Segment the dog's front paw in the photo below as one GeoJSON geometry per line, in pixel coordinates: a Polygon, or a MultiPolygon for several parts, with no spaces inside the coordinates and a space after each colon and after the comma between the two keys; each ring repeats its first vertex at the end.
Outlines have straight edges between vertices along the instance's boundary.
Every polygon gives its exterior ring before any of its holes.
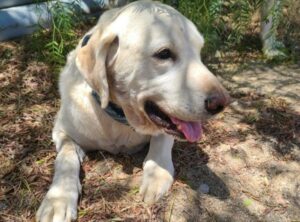
{"type": "Polygon", "coordinates": [[[74,189],[67,190],[66,188],[52,186],[54,187],[51,187],[38,210],[36,216],[36,221],[39,222],[69,222],[77,218],[77,209],[78,191],[74,189]]]}
{"type": "Polygon", "coordinates": [[[165,167],[164,168],[159,165],[153,161],[151,160],[147,160],[144,166],[143,179],[142,184],[140,188],[140,195],[141,193],[143,199],[146,203],[151,204],[155,202],[161,198],[169,189],[172,185],[173,181],[174,168],[172,163],[165,167]]]}

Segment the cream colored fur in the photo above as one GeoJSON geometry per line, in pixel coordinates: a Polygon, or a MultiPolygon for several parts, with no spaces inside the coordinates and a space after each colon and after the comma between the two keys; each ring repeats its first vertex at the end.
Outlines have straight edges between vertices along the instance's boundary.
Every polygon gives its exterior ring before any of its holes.
{"type": "Polygon", "coordinates": [[[142,199],[149,203],[156,201],[166,193],[172,184],[174,170],[171,153],[174,140],[172,136],[166,134],[148,118],[144,110],[144,102],[149,99],[161,107],[167,114],[189,121],[198,121],[209,117],[204,107],[204,101],[207,96],[216,93],[227,94],[216,78],[204,65],[201,61],[200,52],[204,42],[203,38],[192,23],[178,12],[170,7],[162,4],[142,1],[133,3],[121,9],[115,9],[103,14],[97,25],[88,32],[91,36],[86,46],[81,47],[81,40],[76,49],[69,54],[67,63],[60,76],[59,86],[61,98],[61,107],[57,116],[53,132],[53,138],[58,153],[55,163],[55,172],[53,181],[37,213],[37,221],[69,221],[77,218],[77,203],[81,188],[79,177],[80,165],[84,156],[85,151],[102,149],[112,153],[125,152],[134,152],[141,148],[150,141],[149,152],[143,165],[144,173],[140,191],[142,199]],[[110,100],[123,108],[131,127],[124,125],[114,120],[102,110],[110,100]],[[169,48],[177,55],[175,60],[158,61],[152,54],[163,48],[169,48]],[[102,108],[91,95],[92,89],[98,92],[101,97],[102,108]]]}

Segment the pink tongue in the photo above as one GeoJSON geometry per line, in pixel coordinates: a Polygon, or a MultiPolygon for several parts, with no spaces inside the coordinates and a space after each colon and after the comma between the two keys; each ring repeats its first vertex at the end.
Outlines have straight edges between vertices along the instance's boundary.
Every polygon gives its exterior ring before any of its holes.
{"type": "Polygon", "coordinates": [[[199,140],[201,138],[202,134],[202,128],[200,123],[198,122],[191,122],[183,121],[173,117],[171,117],[172,122],[178,126],[179,126],[180,131],[184,134],[185,138],[190,142],[195,142],[199,140]]]}

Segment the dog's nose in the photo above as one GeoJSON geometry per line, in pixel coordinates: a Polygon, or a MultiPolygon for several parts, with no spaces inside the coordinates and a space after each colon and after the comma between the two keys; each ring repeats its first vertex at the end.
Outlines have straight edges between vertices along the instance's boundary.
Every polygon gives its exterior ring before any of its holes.
{"type": "Polygon", "coordinates": [[[208,96],[206,100],[205,101],[205,108],[208,113],[212,115],[214,115],[220,112],[227,106],[229,102],[226,96],[220,95],[211,95],[213,96],[208,96]]]}

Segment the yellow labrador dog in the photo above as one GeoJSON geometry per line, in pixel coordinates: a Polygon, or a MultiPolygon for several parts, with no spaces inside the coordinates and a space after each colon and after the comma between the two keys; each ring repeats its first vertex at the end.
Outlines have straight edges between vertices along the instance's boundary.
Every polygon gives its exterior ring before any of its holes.
{"type": "Polygon", "coordinates": [[[53,138],[58,153],[55,163],[55,173],[52,184],[37,213],[37,221],[69,221],[76,218],[78,197],[81,190],[79,175],[80,165],[85,151],[102,149],[112,153],[137,151],[150,141],[150,148],[143,165],[143,178],[140,190],[143,200],[148,203],[155,202],[166,193],[172,184],[174,170],[171,153],[174,141],[174,137],[192,142],[199,140],[202,134],[201,121],[221,111],[229,102],[228,94],[215,77],[201,61],[200,53],[204,40],[194,24],[174,9],[161,3],[145,1],[139,1],[130,4],[120,9],[114,9],[102,15],[97,25],[88,32],[80,42],[76,49],[69,54],[67,64],[61,74],[59,85],[62,103],[53,130],[53,138]]]}

